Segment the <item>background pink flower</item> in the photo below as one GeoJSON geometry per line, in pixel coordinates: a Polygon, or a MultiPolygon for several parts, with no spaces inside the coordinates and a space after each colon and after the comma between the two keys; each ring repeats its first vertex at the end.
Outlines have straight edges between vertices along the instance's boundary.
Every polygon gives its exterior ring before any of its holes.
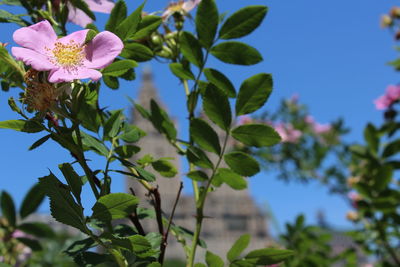
{"type": "MultiPolygon", "coordinates": [[[[69,13],[68,16],[68,20],[75,24],[79,25],[83,27],[86,27],[86,25],[92,23],[93,21],[90,17],[86,15],[83,11],[74,7],[70,4],[68,4],[69,13]]],[[[90,10],[94,12],[97,12],[109,14],[113,8],[115,4],[111,1],[105,0],[84,0],[88,5],[90,10]]]]}
{"type": "Polygon", "coordinates": [[[13,36],[14,41],[23,47],[12,47],[12,53],[17,60],[22,60],[26,65],[31,65],[33,69],[40,71],[50,71],[48,78],[49,82],[55,83],[64,82],[69,82],[75,79],[86,79],[99,80],[102,75],[97,69],[101,69],[112,63],[115,58],[119,55],[123,48],[123,43],[115,34],[105,31],[98,34],[89,43],[85,44],[86,35],[89,30],[83,30],[75,32],[69,35],[58,39],[56,34],[48,21],[43,21],[36,24],[16,30],[13,36]]]}
{"type": "Polygon", "coordinates": [[[274,128],[278,133],[281,136],[282,142],[295,143],[296,143],[301,136],[302,136],[302,132],[294,128],[291,123],[286,124],[282,123],[279,123],[275,125],[274,128]]]}
{"type": "Polygon", "coordinates": [[[184,14],[185,15],[188,13],[198,5],[201,1],[202,0],[191,0],[185,1],[181,0],[177,2],[171,2],[164,12],[163,11],[162,17],[165,21],[166,20],[172,15],[176,12],[180,12],[184,14]]]}
{"type": "Polygon", "coordinates": [[[374,99],[374,103],[376,107],[376,109],[381,110],[387,109],[388,108],[396,101],[400,99],[400,86],[398,85],[389,85],[386,90],[386,93],[375,100],[374,99]]]}

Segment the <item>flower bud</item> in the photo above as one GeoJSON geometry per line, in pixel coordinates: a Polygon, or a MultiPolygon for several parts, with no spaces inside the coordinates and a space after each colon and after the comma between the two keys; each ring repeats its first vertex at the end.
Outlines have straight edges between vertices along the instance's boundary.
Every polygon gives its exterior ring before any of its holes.
{"type": "Polygon", "coordinates": [[[381,18],[381,27],[384,28],[388,27],[393,25],[393,21],[391,17],[390,16],[385,14],[385,16],[384,14],[381,18]]]}
{"type": "Polygon", "coordinates": [[[357,212],[353,211],[349,211],[348,213],[347,211],[346,218],[349,220],[355,222],[359,220],[359,214],[357,212]]]}
{"type": "Polygon", "coordinates": [[[390,12],[390,16],[396,18],[400,18],[400,7],[393,7],[390,12]]]}

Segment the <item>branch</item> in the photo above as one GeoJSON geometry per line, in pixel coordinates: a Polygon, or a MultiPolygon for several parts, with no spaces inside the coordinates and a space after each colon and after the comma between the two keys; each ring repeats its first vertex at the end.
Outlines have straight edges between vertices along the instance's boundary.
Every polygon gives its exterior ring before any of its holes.
{"type": "Polygon", "coordinates": [[[168,223],[167,228],[163,236],[163,239],[160,248],[160,255],[158,261],[158,262],[162,264],[164,260],[165,253],[167,245],[168,236],[169,232],[172,222],[174,215],[179,199],[181,195],[181,192],[183,188],[183,184],[181,181],[178,191],[174,204],[170,217],[168,223]]]}
{"type": "MultiPolygon", "coordinates": [[[[147,235],[146,234],[138,218],[137,211],[137,209],[135,209],[133,213],[133,216],[132,214],[128,216],[131,221],[134,225],[138,231],[139,234],[143,236],[147,235]]],[[[130,189],[132,195],[136,196],[136,195],[133,189],[130,186],[129,190],[130,189]]]]}

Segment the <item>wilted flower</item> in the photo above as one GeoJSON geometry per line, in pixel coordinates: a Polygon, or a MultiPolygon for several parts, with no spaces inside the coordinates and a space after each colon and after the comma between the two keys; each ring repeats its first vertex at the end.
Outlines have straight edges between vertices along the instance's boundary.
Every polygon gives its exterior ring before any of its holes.
{"type": "Polygon", "coordinates": [[[382,15],[381,19],[381,23],[380,23],[382,28],[384,28],[392,25],[393,21],[391,17],[390,16],[385,14],[386,15],[382,15]]]}
{"type": "Polygon", "coordinates": [[[33,69],[26,72],[24,79],[27,86],[26,86],[23,102],[27,105],[27,109],[30,111],[34,110],[43,112],[46,111],[55,104],[60,93],[56,89],[53,84],[41,80],[39,76],[39,72],[33,69]]]}
{"type": "Polygon", "coordinates": [[[400,99],[400,86],[398,85],[389,85],[386,90],[386,93],[374,101],[376,108],[379,110],[387,109],[389,107],[396,101],[399,99],[400,99]]]}
{"type": "MultiPolygon", "coordinates": [[[[68,3],[69,14],[68,15],[68,20],[75,24],[79,25],[83,27],[86,27],[86,25],[91,23],[94,21],[87,15],[81,10],[76,8],[70,4],[68,3]]],[[[111,1],[105,0],[84,0],[87,4],[90,10],[96,12],[104,13],[109,14],[113,8],[115,4],[111,1]]]]}
{"type": "Polygon", "coordinates": [[[358,202],[362,200],[363,199],[362,196],[355,192],[349,192],[347,196],[351,201],[351,205],[352,203],[353,208],[357,209],[358,207],[358,202]]]}
{"type": "Polygon", "coordinates": [[[185,1],[183,0],[179,0],[181,1],[169,3],[169,5],[163,13],[162,16],[163,20],[168,20],[168,18],[176,13],[181,15],[183,16],[187,16],[189,12],[193,9],[199,4],[201,0],[189,0],[185,1]]]}
{"type": "Polygon", "coordinates": [[[102,75],[97,69],[101,69],[112,63],[115,58],[119,55],[123,48],[123,43],[115,34],[105,31],[98,34],[89,42],[85,45],[85,41],[88,30],[83,30],[75,32],[67,36],[58,39],[56,34],[49,22],[45,20],[31,26],[21,28],[15,31],[13,37],[14,41],[24,47],[12,47],[12,53],[18,60],[22,60],[26,65],[31,65],[33,69],[40,71],[49,71],[48,80],[53,83],[69,82],[75,79],[84,79],[89,78],[93,80],[99,80],[102,75]]]}

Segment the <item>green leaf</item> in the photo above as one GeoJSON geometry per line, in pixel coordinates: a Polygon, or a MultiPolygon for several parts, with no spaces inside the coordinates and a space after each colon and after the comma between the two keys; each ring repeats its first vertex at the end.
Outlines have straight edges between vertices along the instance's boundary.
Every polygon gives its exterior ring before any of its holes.
{"type": "Polygon", "coordinates": [[[50,134],[48,135],[47,135],[34,142],[29,148],[28,150],[30,151],[40,146],[48,140],[51,136],[50,134]]]}
{"type": "Polygon", "coordinates": [[[379,133],[375,126],[370,123],[369,122],[364,130],[364,137],[368,145],[372,152],[376,153],[378,151],[379,143],[379,133]]]}
{"type": "Polygon", "coordinates": [[[145,237],[139,235],[135,235],[130,237],[129,238],[133,246],[133,250],[137,255],[141,256],[141,254],[145,253],[152,249],[152,247],[150,243],[145,237]]]}
{"type": "Polygon", "coordinates": [[[151,15],[145,15],[147,16],[143,17],[138,27],[138,29],[136,33],[130,39],[135,40],[147,37],[153,32],[156,31],[161,24],[163,19],[159,16],[151,15]]]}
{"type": "Polygon", "coordinates": [[[19,229],[25,233],[32,235],[38,238],[51,238],[55,237],[55,234],[52,228],[48,225],[44,223],[36,222],[27,222],[29,223],[24,223],[20,225],[18,225],[18,229],[19,229]]]}
{"type": "MultiPolygon", "coordinates": [[[[14,72],[18,74],[20,79],[22,80],[25,73],[25,71],[22,64],[20,64],[10,55],[8,51],[4,46],[0,46],[0,61],[5,65],[11,68],[14,72]]],[[[0,10],[0,12],[4,12],[2,11],[0,10]]]]}
{"type": "Polygon", "coordinates": [[[179,78],[185,80],[195,80],[195,76],[193,74],[190,70],[191,69],[184,68],[184,66],[180,63],[172,63],[168,65],[172,73],[179,78]]]}
{"type": "Polygon", "coordinates": [[[252,251],[246,255],[244,259],[247,261],[252,263],[256,265],[266,265],[278,263],[283,261],[294,254],[293,251],[273,248],[263,248],[265,249],[260,249],[252,251]]]}
{"type": "Polygon", "coordinates": [[[158,160],[151,163],[151,164],[154,169],[155,170],[163,176],[166,177],[175,177],[178,172],[174,165],[172,163],[165,159],[160,159],[158,160]]]}
{"type": "Polygon", "coordinates": [[[118,78],[111,76],[104,76],[102,77],[104,82],[109,88],[114,89],[114,90],[119,88],[119,82],[118,78]]]}
{"type": "Polygon", "coordinates": [[[250,242],[251,239],[251,235],[249,234],[244,234],[238,238],[232,247],[231,247],[227,254],[227,259],[231,262],[238,258],[248,246],[250,242]]]}
{"type": "Polygon", "coordinates": [[[281,139],[278,133],[271,127],[267,125],[263,124],[248,124],[242,125],[237,127],[231,131],[232,136],[237,140],[249,146],[260,147],[267,146],[271,146],[279,143],[281,139]]]}
{"type": "Polygon", "coordinates": [[[138,62],[142,62],[147,61],[152,59],[154,55],[151,49],[150,50],[147,46],[137,43],[127,43],[129,44],[125,44],[124,48],[121,53],[120,56],[126,58],[137,61],[138,62]]]}
{"type": "Polygon", "coordinates": [[[198,38],[203,46],[208,49],[212,46],[217,30],[219,18],[217,7],[214,0],[202,0],[198,6],[197,10],[195,24],[196,22],[196,29],[198,38]]]}
{"type": "Polygon", "coordinates": [[[134,169],[138,172],[140,176],[138,178],[151,182],[155,181],[156,180],[154,175],[151,173],[139,167],[135,166],[134,169]]]}
{"type": "Polygon", "coordinates": [[[125,40],[129,38],[135,33],[136,33],[138,26],[141,21],[142,14],[142,10],[144,6],[145,3],[142,3],[135,11],[121,22],[116,28],[115,33],[123,40],[125,40]]]}
{"type": "Polygon", "coordinates": [[[26,217],[36,211],[37,209],[43,201],[45,197],[45,193],[42,191],[41,187],[37,184],[35,184],[35,185],[31,187],[27,194],[25,196],[22,202],[19,213],[21,219],[27,218],[26,217]]]}
{"type": "Polygon", "coordinates": [[[93,40],[93,38],[99,33],[96,31],[91,29],[90,28],[88,32],[87,32],[84,44],[86,44],[93,40]]]}
{"type": "Polygon", "coordinates": [[[224,155],[224,159],[227,164],[232,170],[241,175],[246,176],[252,176],[260,172],[260,167],[258,163],[254,158],[249,155],[242,152],[231,152],[231,153],[224,155]]]}
{"type": "Polygon", "coordinates": [[[122,219],[128,217],[129,214],[133,213],[136,209],[137,205],[139,202],[138,198],[132,195],[124,193],[113,193],[100,197],[92,208],[93,213],[91,217],[104,222],[108,222],[114,219],[122,219]]]}
{"type": "Polygon", "coordinates": [[[196,267],[207,267],[205,264],[201,263],[197,263],[193,266],[196,267]]]}
{"type": "Polygon", "coordinates": [[[161,267],[163,266],[159,263],[157,262],[153,262],[149,264],[148,267],[161,267]]]}
{"type": "Polygon", "coordinates": [[[133,68],[137,67],[138,65],[136,61],[126,59],[128,60],[119,60],[114,62],[103,69],[102,74],[105,75],[114,77],[118,77],[121,76],[133,68]]]}
{"type": "Polygon", "coordinates": [[[180,38],[181,51],[185,58],[190,62],[198,67],[204,66],[203,65],[203,54],[198,40],[190,33],[185,31],[181,33],[180,38]]]}
{"type": "Polygon", "coordinates": [[[22,15],[15,15],[6,11],[2,9],[0,11],[0,23],[15,23],[23,27],[25,27],[29,25],[26,21],[21,18],[22,15]]]}
{"type": "Polygon", "coordinates": [[[14,202],[12,198],[6,191],[2,191],[1,193],[0,200],[0,205],[3,216],[6,218],[9,224],[9,225],[14,226],[16,225],[16,211],[14,202]]]}
{"type": "Polygon", "coordinates": [[[169,117],[167,112],[164,111],[157,103],[157,102],[152,99],[150,104],[151,110],[151,116],[150,118],[155,128],[161,133],[165,134],[167,138],[171,140],[175,140],[177,135],[177,132],[174,124],[169,117]]]}
{"type": "Polygon", "coordinates": [[[95,241],[91,238],[90,237],[85,239],[76,241],[71,244],[64,252],[68,255],[72,257],[74,257],[86,251],[95,245],[95,241]]]}
{"type": "Polygon", "coordinates": [[[375,180],[374,186],[377,191],[379,192],[383,190],[388,186],[391,181],[393,177],[393,168],[391,165],[387,164],[380,166],[374,180],[375,180]]]}
{"type": "Polygon", "coordinates": [[[120,23],[126,18],[127,14],[127,7],[125,1],[121,0],[119,0],[114,6],[114,8],[112,10],[108,20],[105,26],[105,30],[113,32],[120,23]]]}
{"type": "Polygon", "coordinates": [[[141,137],[145,135],[142,130],[141,130],[137,127],[135,125],[125,124],[124,131],[119,137],[124,141],[128,143],[133,143],[138,141],[141,137]]]}
{"type": "Polygon", "coordinates": [[[71,5],[81,10],[88,16],[93,20],[96,20],[96,18],[95,16],[89,7],[87,3],[83,0],[70,0],[71,5]]]}
{"type": "Polygon", "coordinates": [[[213,164],[204,151],[199,148],[191,146],[187,150],[187,157],[190,163],[192,163],[197,166],[203,168],[207,168],[211,169],[215,166],[213,164]]]}
{"type": "Polygon", "coordinates": [[[42,246],[40,244],[38,240],[22,237],[17,237],[16,239],[20,242],[24,244],[24,245],[28,247],[33,251],[38,251],[42,250],[42,246]]]}
{"type": "Polygon", "coordinates": [[[107,148],[103,143],[96,138],[90,135],[85,133],[86,132],[81,131],[82,141],[83,145],[88,147],[92,149],[92,150],[100,155],[104,156],[108,156],[109,152],[107,148]]]}
{"type": "Polygon", "coordinates": [[[211,54],[223,62],[230,64],[243,65],[253,65],[258,63],[262,61],[263,59],[260,53],[254,48],[246,44],[240,42],[232,41],[229,41],[218,44],[211,49],[211,54]]]}
{"type": "Polygon", "coordinates": [[[273,84],[271,74],[261,73],[253,76],[245,80],[242,84],[240,88],[236,103],[236,115],[238,116],[251,113],[257,110],[263,106],[267,100],[272,91],[273,84]]]}
{"type": "Polygon", "coordinates": [[[117,111],[113,111],[112,114],[107,120],[104,125],[103,138],[103,139],[107,140],[111,138],[113,138],[117,136],[119,132],[123,121],[122,114],[122,110],[115,110],[117,111]]]}
{"type": "Polygon", "coordinates": [[[205,259],[208,266],[209,267],[223,267],[224,265],[224,263],[222,259],[217,255],[212,253],[213,252],[207,251],[206,254],[206,259],[205,259]]]}
{"type": "Polygon", "coordinates": [[[201,119],[196,118],[191,120],[190,125],[190,134],[194,141],[195,142],[203,149],[216,154],[219,155],[221,151],[221,149],[218,136],[216,132],[214,130],[208,123],[201,119]]]}
{"type": "Polygon", "coordinates": [[[5,121],[1,121],[0,124],[0,128],[6,129],[10,129],[18,131],[30,133],[34,133],[39,132],[43,130],[43,127],[39,122],[31,120],[9,120],[5,121]]]}
{"type": "Polygon", "coordinates": [[[245,36],[249,34],[253,31],[260,25],[266,14],[268,10],[267,6],[256,5],[254,6],[248,6],[239,10],[230,16],[225,22],[221,28],[218,36],[222,39],[230,39],[237,38],[245,36]]]}
{"type": "Polygon", "coordinates": [[[209,84],[206,89],[203,95],[203,107],[206,114],[210,120],[226,131],[230,130],[231,123],[232,121],[231,110],[228,98],[225,94],[212,84],[209,84]]]}
{"type": "Polygon", "coordinates": [[[50,205],[51,215],[58,221],[76,228],[86,233],[86,229],[85,220],[83,213],[83,209],[75,202],[72,196],[68,186],[62,183],[50,172],[50,175],[40,178],[39,179],[39,184],[41,188],[50,199],[50,205]]]}
{"type": "Polygon", "coordinates": [[[205,172],[198,170],[194,170],[196,171],[192,171],[186,174],[186,176],[195,181],[198,181],[203,182],[208,180],[208,176],[205,172]]]}
{"type": "Polygon", "coordinates": [[[222,183],[226,183],[228,185],[233,189],[237,190],[241,190],[247,188],[247,181],[242,177],[238,174],[229,169],[225,168],[219,168],[214,176],[213,181],[215,183],[214,185],[218,186],[222,183]]]}
{"type": "Polygon", "coordinates": [[[140,147],[131,145],[122,145],[124,146],[119,146],[114,149],[115,152],[121,157],[127,159],[131,158],[132,156],[140,151],[140,147]]]}
{"type": "Polygon", "coordinates": [[[392,142],[388,143],[384,148],[382,155],[384,158],[390,157],[396,154],[400,151],[400,139],[397,139],[392,142]]]}
{"type": "Polygon", "coordinates": [[[236,97],[236,92],[234,87],[230,80],[222,73],[217,70],[209,68],[207,68],[203,71],[208,81],[215,85],[217,87],[225,92],[228,96],[232,98],[236,97]]]}
{"type": "Polygon", "coordinates": [[[81,196],[80,198],[82,187],[82,182],[80,177],[69,163],[64,163],[59,165],[59,168],[71,189],[72,192],[79,204],[80,202],[81,204],[81,196]]]}

